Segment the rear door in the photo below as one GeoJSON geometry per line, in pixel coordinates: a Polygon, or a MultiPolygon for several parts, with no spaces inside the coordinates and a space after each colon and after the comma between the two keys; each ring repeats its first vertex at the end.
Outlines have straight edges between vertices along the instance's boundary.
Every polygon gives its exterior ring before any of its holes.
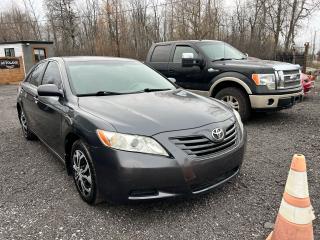
{"type": "Polygon", "coordinates": [[[162,74],[168,77],[168,64],[170,57],[172,49],[172,44],[167,44],[169,43],[161,45],[156,45],[152,52],[150,58],[149,56],[149,60],[148,65],[162,74]]]}
{"type": "Polygon", "coordinates": [[[21,86],[22,96],[22,107],[23,109],[28,122],[29,127],[32,131],[38,135],[39,130],[36,123],[39,116],[38,115],[39,113],[37,107],[38,96],[37,92],[37,88],[40,84],[42,78],[43,72],[44,69],[47,63],[46,62],[42,62],[35,66],[21,86]]]}
{"type": "Polygon", "coordinates": [[[182,53],[193,53],[195,59],[202,58],[199,54],[197,50],[190,45],[186,44],[176,44],[172,56],[168,65],[168,73],[169,71],[168,77],[176,78],[176,83],[180,86],[186,88],[193,89],[197,89],[201,90],[202,88],[201,84],[203,84],[203,80],[205,77],[205,71],[198,66],[188,67],[182,67],[182,53]]]}
{"type": "MultiPolygon", "coordinates": [[[[62,144],[61,125],[63,114],[66,108],[64,104],[66,98],[60,97],[39,96],[38,101],[38,111],[40,112],[38,120],[38,124],[40,131],[40,137],[53,149],[60,155],[63,151],[61,146],[65,146],[62,144]]],[[[41,85],[48,84],[54,84],[63,92],[62,78],[60,73],[60,69],[58,63],[54,61],[50,61],[44,73],[41,85]]]]}

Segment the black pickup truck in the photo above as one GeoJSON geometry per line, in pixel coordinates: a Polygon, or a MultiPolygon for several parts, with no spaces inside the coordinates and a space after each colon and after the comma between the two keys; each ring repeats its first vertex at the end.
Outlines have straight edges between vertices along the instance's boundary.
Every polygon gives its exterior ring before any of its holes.
{"type": "Polygon", "coordinates": [[[147,56],[146,64],[164,75],[168,78],[174,78],[177,84],[184,88],[209,92],[209,96],[222,100],[230,104],[234,109],[238,110],[243,120],[248,119],[252,110],[259,111],[279,110],[290,107],[302,100],[303,93],[300,78],[300,66],[287,63],[263,60],[249,57],[230,45],[221,41],[205,40],[188,40],[186,41],[177,41],[156,43],[152,45],[147,56]]]}

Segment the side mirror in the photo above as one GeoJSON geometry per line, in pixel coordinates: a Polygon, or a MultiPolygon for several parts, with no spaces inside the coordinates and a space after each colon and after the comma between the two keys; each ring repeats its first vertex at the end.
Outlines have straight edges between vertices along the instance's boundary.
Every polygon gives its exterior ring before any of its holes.
{"type": "Polygon", "coordinates": [[[174,78],[169,77],[168,80],[173,83],[176,83],[176,79],[174,78]]]}
{"type": "Polygon", "coordinates": [[[43,85],[40,85],[37,89],[38,95],[41,96],[53,96],[62,97],[63,95],[63,93],[59,90],[57,86],[53,84],[47,84],[43,85]]]}
{"type": "Polygon", "coordinates": [[[248,52],[247,54],[246,52],[245,55],[248,59],[249,56],[248,52]]]}
{"type": "Polygon", "coordinates": [[[198,66],[202,68],[203,67],[203,63],[204,63],[202,59],[198,59],[194,58],[194,54],[192,53],[183,53],[182,56],[182,67],[189,67],[198,66]]]}

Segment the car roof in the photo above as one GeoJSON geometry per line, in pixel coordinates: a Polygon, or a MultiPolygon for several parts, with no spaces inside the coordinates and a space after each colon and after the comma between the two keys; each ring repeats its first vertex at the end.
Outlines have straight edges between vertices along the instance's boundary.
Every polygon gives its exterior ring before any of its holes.
{"type": "Polygon", "coordinates": [[[177,44],[181,43],[179,44],[184,43],[194,43],[209,42],[222,42],[218,40],[177,40],[175,41],[169,41],[154,43],[157,45],[168,44],[172,44],[179,43],[177,44]]]}
{"type": "Polygon", "coordinates": [[[140,62],[137,60],[126,58],[115,57],[97,56],[65,56],[63,57],[55,57],[49,58],[46,60],[51,60],[49,59],[56,60],[62,60],[65,62],[80,61],[78,62],[85,61],[118,61],[129,62],[127,61],[134,62],[140,62]]]}

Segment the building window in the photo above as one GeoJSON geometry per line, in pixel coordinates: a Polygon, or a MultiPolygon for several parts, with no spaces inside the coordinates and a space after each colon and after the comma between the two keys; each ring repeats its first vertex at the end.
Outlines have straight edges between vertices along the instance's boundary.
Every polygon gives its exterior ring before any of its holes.
{"type": "Polygon", "coordinates": [[[6,48],[4,49],[5,53],[5,57],[15,57],[15,52],[14,48],[6,48]]]}
{"type": "Polygon", "coordinates": [[[32,51],[34,51],[35,62],[38,62],[46,58],[46,52],[44,48],[36,48],[32,51]]]}

